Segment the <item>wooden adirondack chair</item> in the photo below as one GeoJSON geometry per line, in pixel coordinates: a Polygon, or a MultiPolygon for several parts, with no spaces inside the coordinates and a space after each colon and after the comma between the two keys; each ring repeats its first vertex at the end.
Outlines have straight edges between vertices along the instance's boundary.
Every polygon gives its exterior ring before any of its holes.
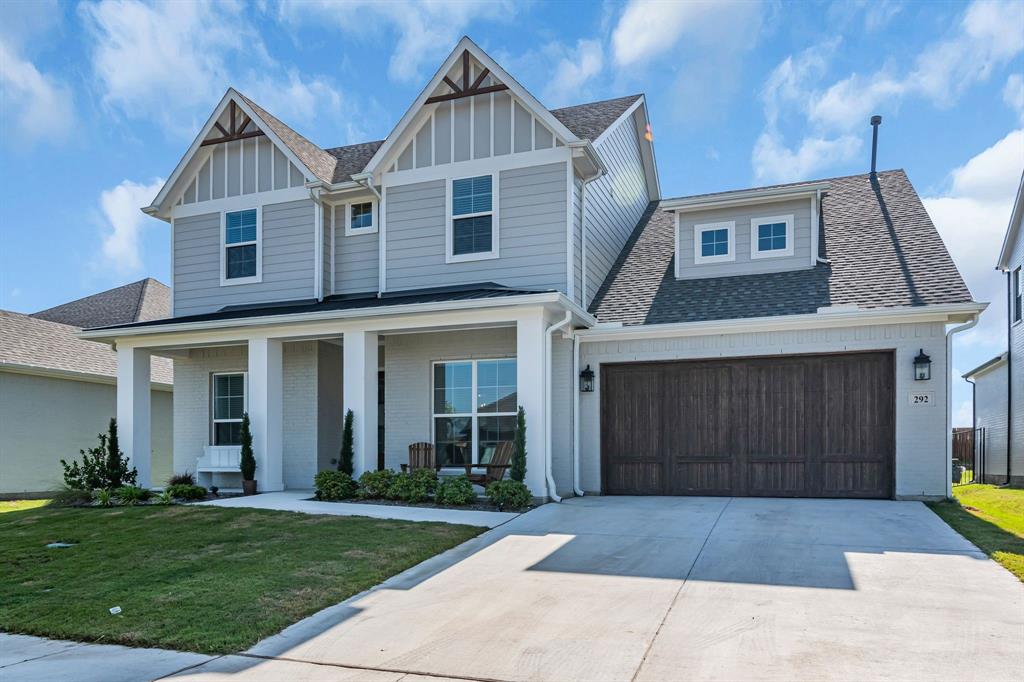
{"type": "Polygon", "coordinates": [[[471,482],[485,487],[493,481],[498,481],[503,478],[506,470],[510,465],[511,459],[514,452],[514,444],[510,441],[502,441],[497,444],[489,458],[486,453],[479,464],[465,464],[466,474],[471,482]],[[471,469],[485,467],[485,472],[481,474],[474,473],[471,469]]]}
{"type": "Polygon", "coordinates": [[[433,444],[428,442],[417,442],[409,445],[409,460],[407,465],[403,464],[402,471],[414,471],[418,469],[437,469],[433,444]]]}

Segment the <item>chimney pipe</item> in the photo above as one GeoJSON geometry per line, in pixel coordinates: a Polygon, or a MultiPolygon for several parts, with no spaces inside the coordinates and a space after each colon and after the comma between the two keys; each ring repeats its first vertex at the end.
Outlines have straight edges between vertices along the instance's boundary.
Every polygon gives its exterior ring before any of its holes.
{"type": "Polygon", "coordinates": [[[870,120],[870,123],[873,129],[872,138],[871,171],[871,176],[876,176],[877,145],[878,141],[878,128],[882,121],[882,117],[879,115],[873,115],[870,120]]]}

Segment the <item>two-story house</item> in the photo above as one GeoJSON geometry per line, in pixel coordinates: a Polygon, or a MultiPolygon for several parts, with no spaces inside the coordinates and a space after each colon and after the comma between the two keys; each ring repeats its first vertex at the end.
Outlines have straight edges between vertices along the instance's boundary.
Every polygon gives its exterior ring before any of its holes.
{"type": "Polygon", "coordinates": [[[486,460],[495,443],[512,438],[518,405],[527,412],[528,485],[537,496],[555,498],[576,493],[777,495],[832,497],[946,496],[949,486],[949,325],[973,321],[984,306],[973,301],[904,172],[897,171],[674,199],[662,199],[643,94],[550,111],[470,39],[461,40],[385,140],[335,148],[319,148],[240,93],[229,89],[151,206],[143,210],[171,224],[173,238],[173,318],[88,331],[82,336],[116,344],[119,360],[118,408],[123,444],[143,473],[150,435],[148,405],[142,398],[153,354],[175,358],[174,468],[236,481],[239,426],[243,411],[251,415],[260,489],[309,488],[316,471],[335,466],[344,410],[353,410],[357,472],[405,463],[410,443],[432,442],[443,473],[486,460]]]}

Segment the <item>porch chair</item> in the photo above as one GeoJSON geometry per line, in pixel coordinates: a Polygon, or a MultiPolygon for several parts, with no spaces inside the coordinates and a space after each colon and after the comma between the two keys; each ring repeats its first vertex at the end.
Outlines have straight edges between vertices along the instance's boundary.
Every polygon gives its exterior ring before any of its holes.
{"type": "Polygon", "coordinates": [[[495,447],[486,449],[479,463],[465,465],[466,474],[471,482],[486,488],[489,483],[502,480],[506,470],[509,466],[514,450],[514,444],[510,441],[501,441],[495,447]],[[486,467],[484,473],[480,474],[473,473],[472,468],[486,467]]]}
{"type": "Polygon", "coordinates": [[[437,469],[433,444],[429,442],[417,442],[409,445],[408,452],[408,464],[401,464],[402,471],[414,471],[418,469],[437,469]]]}

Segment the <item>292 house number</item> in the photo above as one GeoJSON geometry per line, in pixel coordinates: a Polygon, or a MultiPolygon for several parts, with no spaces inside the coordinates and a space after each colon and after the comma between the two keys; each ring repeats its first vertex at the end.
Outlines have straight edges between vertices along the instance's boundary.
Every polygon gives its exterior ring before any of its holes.
{"type": "Polygon", "coordinates": [[[922,392],[909,392],[909,404],[912,406],[928,406],[934,403],[934,392],[928,391],[922,392]]]}

